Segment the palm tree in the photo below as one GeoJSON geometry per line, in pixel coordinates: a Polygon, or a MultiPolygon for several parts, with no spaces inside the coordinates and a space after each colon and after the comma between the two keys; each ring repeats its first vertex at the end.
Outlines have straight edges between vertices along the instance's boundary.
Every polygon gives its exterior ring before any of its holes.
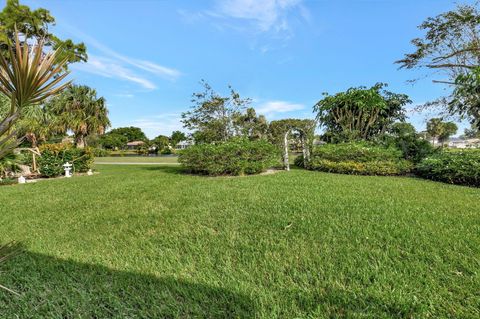
{"type": "Polygon", "coordinates": [[[18,133],[14,127],[27,106],[37,105],[49,97],[59,93],[68,83],[60,85],[60,82],[69,74],[65,70],[67,59],[59,59],[60,49],[47,53],[43,52],[43,42],[40,41],[33,45],[20,41],[18,32],[15,32],[15,44],[8,47],[8,59],[0,55],[0,92],[6,96],[10,103],[10,105],[0,121],[0,159],[7,154],[21,142],[22,138],[18,138],[18,133]]]}
{"type": "Polygon", "coordinates": [[[86,146],[86,137],[90,135],[99,134],[104,134],[105,130],[111,125],[108,116],[108,110],[106,106],[106,102],[103,97],[97,98],[97,94],[95,90],[87,86],[81,85],[71,85],[61,94],[51,100],[49,106],[52,110],[54,115],[56,115],[56,127],[59,132],[65,133],[70,130],[74,132],[76,146],[82,148],[86,146]]]}
{"type": "Polygon", "coordinates": [[[52,134],[54,132],[52,127],[54,120],[54,116],[46,106],[42,105],[43,106],[29,106],[25,108],[25,111],[21,118],[15,127],[18,127],[17,131],[20,136],[24,136],[27,141],[30,142],[32,148],[37,147],[39,142],[45,142],[52,134]]]}

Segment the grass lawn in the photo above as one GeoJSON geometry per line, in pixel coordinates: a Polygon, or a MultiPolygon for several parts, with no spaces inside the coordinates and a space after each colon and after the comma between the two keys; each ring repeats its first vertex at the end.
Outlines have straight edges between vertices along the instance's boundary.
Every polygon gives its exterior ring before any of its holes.
{"type": "Polygon", "coordinates": [[[409,178],[348,176],[298,170],[271,175],[230,178],[212,178],[182,175],[178,167],[98,165],[102,174],[21,185],[0,187],[0,243],[15,239],[24,245],[26,252],[5,264],[0,275],[0,283],[21,293],[19,298],[0,290],[0,313],[2,318],[269,318],[443,318],[480,318],[480,189],[456,186],[409,178]]]}
{"type": "Polygon", "coordinates": [[[129,156],[121,157],[115,156],[116,157],[109,156],[111,157],[99,157],[95,158],[95,163],[99,164],[104,163],[178,163],[176,156],[163,156],[159,157],[137,156],[129,156]]]}

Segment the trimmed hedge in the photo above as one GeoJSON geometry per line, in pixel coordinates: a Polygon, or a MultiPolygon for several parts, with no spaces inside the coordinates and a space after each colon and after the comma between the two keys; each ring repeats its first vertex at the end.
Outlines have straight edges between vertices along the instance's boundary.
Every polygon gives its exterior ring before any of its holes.
{"type": "Polygon", "coordinates": [[[480,187],[480,150],[470,150],[456,151],[445,151],[438,153],[426,158],[417,165],[415,171],[418,176],[429,179],[448,183],[480,187]]]}
{"type": "Polygon", "coordinates": [[[412,168],[412,163],[406,160],[402,159],[402,152],[395,148],[390,147],[386,148],[365,143],[351,142],[352,143],[330,144],[326,144],[315,149],[311,157],[311,162],[306,164],[308,169],[336,173],[364,175],[400,175],[408,173],[412,168]]]}
{"type": "Polygon", "coordinates": [[[64,172],[63,164],[70,162],[73,166],[73,172],[86,172],[92,167],[94,160],[94,155],[91,149],[87,148],[82,149],[78,148],[74,148],[71,144],[57,143],[59,144],[44,144],[39,147],[41,155],[38,159],[39,170],[42,175],[46,177],[53,177],[62,175],[64,172]]]}
{"type": "Polygon", "coordinates": [[[253,141],[246,139],[233,139],[229,141],[219,144],[204,144],[194,145],[186,149],[179,152],[179,161],[189,172],[194,173],[208,175],[234,175],[257,174],[278,163],[279,154],[277,148],[269,142],[263,140],[253,141]]]}

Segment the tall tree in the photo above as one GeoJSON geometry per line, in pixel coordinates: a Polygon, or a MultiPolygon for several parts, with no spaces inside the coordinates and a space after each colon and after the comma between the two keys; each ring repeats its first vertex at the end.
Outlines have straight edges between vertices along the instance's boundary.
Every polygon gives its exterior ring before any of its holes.
{"type": "Polygon", "coordinates": [[[252,140],[260,139],[266,137],[268,132],[268,123],[264,115],[257,116],[255,109],[250,107],[246,109],[245,113],[239,113],[234,120],[234,123],[237,128],[237,134],[248,138],[252,140]]]}
{"type": "Polygon", "coordinates": [[[477,2],[471,5],[458,5],[455,10],[449,11],[426,19],[418,28],[426,33],[420,38],[416,38],[411,41],[415,49],[412,53],[405,54],[404,58],[396,62],[402,68],[411,69],[418,68],[430,71],[431,75],[441,77],[432,81],[452,86],[455,90],[452,94],[427,103],[423,106],[430,107],[439,107],[448,115],[458,115],[462,118],[468,118],[480,126],[480,112],[478,90],[480,82],[478,78],[480,72],[476,69],[480,66],[480,12],[477,2]]]}
{"type": "Polygon", "coordinates": [[[463,137],[467,139],[472,138],[480,138],[480,131],[477,127],[473,126],[470,128],[466,128],[464,131],[463,137]]]}
{"type": "Polygon", "coordinates": [[[193,136],[197,143],[207,142],[206,143],[225,141],[234,136],[236,131],[235,126],[234,119],[251,103],[251,99],[242,99],[238,93],[230,87],[230,94],[227,96],[222,96],[213,90],[211,86],[206,82],[202,80],[201,83],[204,88],[204,92],[194,93],[192,99],[193,105],[191,111],[182,113],[182,122],[185,128],[194,131],[193,136]]]}
{"type": "Polygon", "coordinates": [[[158,149],[158,150],[162,150],[168,147],[170,142],[170,140],[168,136],[162,135],[160,135],[156,137],[151,141],[158,149]]]}
{"type": "Polygon", "coordinates": [[[141,129],[142,128],[134,127],[119,127],[121,128],[116,128],[109,131],[108,134],[115,134],[123,136],[127,139],[127,142],[136,141],[146,141],[147,139],[146,135],[145,134],[141,129]]]}
{"type": "Polygon", "coordinates": [[[24,136],[26,140],[30,143],[32,147],[37,147],[39,143],[47,140],[54,132],[54,115],[50,111],[45,105],[40,105],[38,106],[30,106],[26,108],[24,113],[16,126],[18,127],[17,131],[19,136],[24,136]]]}
{"type": "Polygon", "coordinates": [[[183,132],[176,130],[178,131],[173,131],[169,139],[172,146],[173,147],[179,143],[179,142],[187,140],[187,136],[183,132]]]}
{"type": "Polygon", "coordinates": [[[405,118],[405,113],[404,106],[411,102],[407,95],[394,93],[384,90],[386,84],[380,83],[370,88],[363,87],[351,88],[346,91],[331,95],[324,93],[324,98],[317,103],[313,109],[317,114],[316,118],[320,125],[324,127],[326,131],[324,135],[331,141],[336,141],[360,139],[369,139],[375,136],[386,132],[390,125],[397,121],[403,121],[405,118]]]}
{"type": "Polygon", "coordinates": [[[442,147],[447,140],[453,135],[457,133],[458,127],[455,123],[451,122],[446,122],[444,123],[443,124],[442,131],[439,137],[439,141],[442,145],[442,147]]]}
{"type": "Polygon", "coordinates": [[[441,118],[431,118],[427,123],[427,130],[428,136],[432,137],[432,144],[435,145],[435,141],[441,142],[442,146],[446,140],[451,136],[457,132],[458,128],[456,124],[452,122],[443,122],[441,118]]]}
{"type": "Polygon", "coordinates": [[[106,106],[106,102],[103,97],[97,98],[97,94],[95,90],[87,86],[82,85],[70,85],[66,90],[56,97],[49,101],[49,106],[56,117],[57,129],[61,132],[65,133],[69,130],[73,131],[77,147],[82,148],[86,146],[86,142],[85,138],[90,135],[97,134],[104,134],[105,130],[111,125],[108,116],[108,110],[106,106]]]}
{"type": "Polygon", "coordinates": [[[15,35],[15,46],[8,47],[8,60],[0,54],[0,92],[4,94],[10,102],[10,106],[0,123],[0,158],[9,153],[12,149],[18,145],[21,140],[14,128],[21,115],[29,105],[38,105],[49,97],[55,95],[61,91],[68,83],[60,85],[61,81],[66,77],[68,73],[63,71],[65,66],[68,62],[66,58],[60,59],[58,50],[45,53],[43,50],[43,41],[33,44],[21,43],[18,32],[15,35]]]}
{"type": "Polygon", "coordinates": [[[35,10],[31,10],[28,6],[20,4],[18,0],[7,0],[6,5],[0,13],[0,52],[5,58],[9,59],[8,48],[15,40],[15,29],[22,35],[23,40],[26,36],[28,40],[43,41],[45,49],[49,49],[58,50],[58,56],[62,59],[66,59],[67,63],[62,66],[66,68],[69,63],[78,62],[87,60],[86,46],[82,43],[75,44],[71,39],[62,40],[50,32],[49,28],[55,24],[55,18],[51,15],[49,11],[43,8],[39,8],[35,10]]]}
{"type": "Polygon", "coordinates": [[[432,71],[436,74],[440,73],[445,75],[450,79],[446,82],[452,82],[457,76],[477,67],[480,60],[480,12],[476,4],[472,5],[458,5],[456,9],[426,19],[418,28],[426,33],[423,38],[416,38],[411,41],[415,48],[414,52],[405,55],[403,59],[396,61],[403,68],[411,69],[416,68],[425,68],[432,71]]]}

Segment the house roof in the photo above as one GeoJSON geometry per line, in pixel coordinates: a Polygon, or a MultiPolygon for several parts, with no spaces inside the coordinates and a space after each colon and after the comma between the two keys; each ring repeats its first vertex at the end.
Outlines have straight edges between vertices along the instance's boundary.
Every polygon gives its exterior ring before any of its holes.
{"type": "Polygon", "coordinates": [[[143,141],[130,141],[132,142],[128,142],[127,145],[128,146],[137,146],[145,144],[145,142],[143,141]]]}

